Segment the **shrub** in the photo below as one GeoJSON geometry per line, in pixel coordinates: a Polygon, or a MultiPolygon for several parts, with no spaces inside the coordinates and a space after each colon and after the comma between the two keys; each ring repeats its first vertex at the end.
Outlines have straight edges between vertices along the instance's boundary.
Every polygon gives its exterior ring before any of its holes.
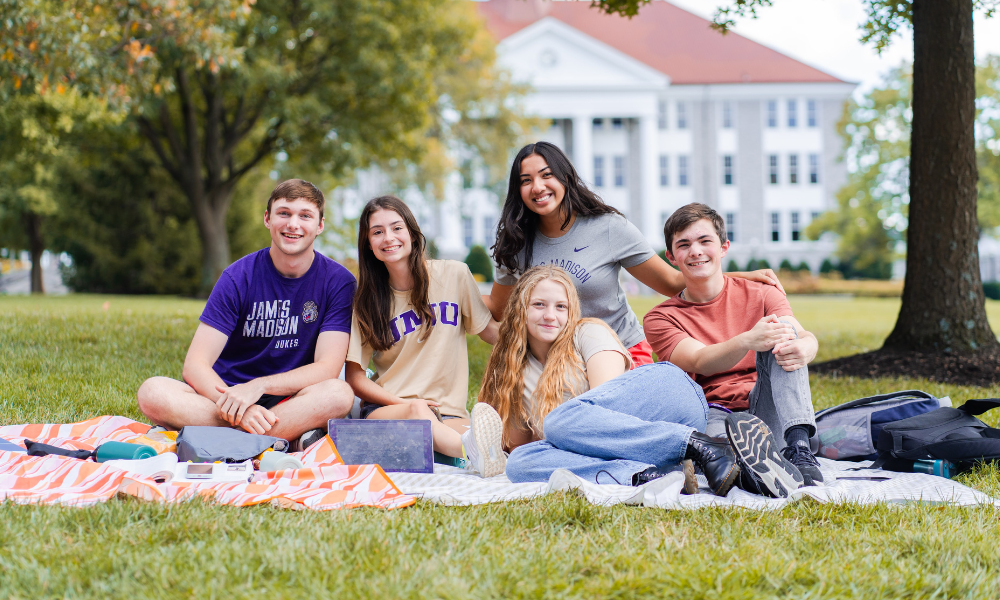
{"type": "Polygon", "coordinates": [[[736,272],[740,271],[739,265],[736,261],[731,259],[728,264],[726,268],[726,272],[736,272]]]}
{"type": "Polygon", "coordinates": [[[766,259],[751,259],[748,263],[746,270],[749,271],[753,271],[761,269],[770,269],[771,267],[769,263],[766,259]]]}
{"type": "Polygon", "coordinates": [[[798,272],[811,273],[811,269],[806,261],[801,261],[798,266],[795,270],[798,272]]]}
{"type": "Polygon", "coordinates": [[[1000,300],[1000,282],[983,282],[983,291],[986,298],[994,300],[1000,300]]]}
{"type": "Polygon", "coordinates": [[[832,261],[828,258],[825,258],[821,264],[820,269],[820,274],[828,274],[838,270],[832,261]]]}
{"type": "Polygon", "coordinates": [[[486,282],[493,282],[493,265],[484,247],[480,245],[473,245],[464,261],[469,267],[471,272],[482,276],[486,282]]]}
{"type": "Polygon", "coordinates": [[[788,259],[783,259],[779,266],[779,271],[786,271],[791,272],[795,270],[791,263],[788,259]]]}

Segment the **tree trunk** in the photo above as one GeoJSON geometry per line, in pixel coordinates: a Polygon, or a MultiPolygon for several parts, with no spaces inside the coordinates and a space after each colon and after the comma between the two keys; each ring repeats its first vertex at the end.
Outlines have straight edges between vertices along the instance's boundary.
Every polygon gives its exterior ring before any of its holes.
{"type": "Polygon", "coordinates": [[[975,70],[973,46],[973,0],[914,0],[912,10],[914,52],[912,120],[906,272],[901,309],[894,329],[884,343],[885,349],[966,354],[981,350],[1000,350],[1000,346],[987,321],[979,269],[977,205],[977,171],[974,134],[975,102],[975,70]]]}
{"type": "Polygon", "coordinates": [[[32,294],[45,294],[41,261],[45,247],[41,229],[42,216],[29,212],[25,212],[24,217],[29,243],[29,248],[31,259],[30,290],[32,294]]]}
{"type": "Polygon", "coordinates": [[[230,202],[227,197],[219,204],[210,201],[203,203],[201,207],[193,206],[193,212],[197,224],[202,245],[202,276],[199,291],[199,297],[208,297],[221,274],[230,263],[230,248],[226,223],[226,218],[230,202]]]}

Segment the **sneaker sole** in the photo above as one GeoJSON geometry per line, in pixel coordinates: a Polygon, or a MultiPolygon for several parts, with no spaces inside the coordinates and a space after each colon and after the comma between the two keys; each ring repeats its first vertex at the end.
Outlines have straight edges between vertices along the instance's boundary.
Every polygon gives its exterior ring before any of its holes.
{"type": "Polygon", "coordinates": [[[804,480],[799,470],[789,461],[779,454],[774,437],[764,422],[757,417],[744,413],[734,413],[727,415],[725,423],[727,435],[741,467],[754,474],[761,484],[776,497],[786,497],[793,491],[803,485],[804,480]]]}
{"type": "Polygon", "coordinates": [[[473,408],[471,415],[471,425],[479,454],[482,459],[483,467],[480,475],[485,478],[496,476],[505,472],[507,458],[502,449],[503,424],[501,419],[494,409],[484,404],[476,404],[473,408]],[[490,449],[493,448],[496,456],[491,456],[490,449]]]}

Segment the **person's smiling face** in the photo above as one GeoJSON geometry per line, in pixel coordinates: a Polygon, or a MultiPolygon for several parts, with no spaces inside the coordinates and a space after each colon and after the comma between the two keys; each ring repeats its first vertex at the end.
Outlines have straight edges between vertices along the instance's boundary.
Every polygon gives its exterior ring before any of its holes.
{"type": "Polygon", "coordinates": [[[523,159],[520,166],[520,191],[522,200],[528,209],[542,217],[557,214],[565,195],[565,186],[556,178],[551,169],[543,157],[537,154],[532,154],[523,159]]]}
{"type": "Polygon", "coordinates": [[[671,262],[678,267],[686,278],[695,279],[701,279],[713,276],[721,269],[721,261],[726,255],[730,244],[728,240],[721,242],[714,226],[709,219],[703,218],[693,223],[673,237],[671,253],[671,262]]]}
{"type": "Polygon", "coordinates": [[[265,212],[265,225],[269,230],[272,241],[272,246],[284,254],[291,256],[296,256],[311,249],[315,239],[324,229],[324,220],[320,216],[319,210],[315,203],[304,198],[299,198],[294,200],[280,199],[274,201],[269,212],[265,212]]]}
{"type": "Polygon", "coordinates": [[[566,325],[568,318],[568,299],[567,292],[563,284],[551,279],[545,279],[536,284],[530,295],[526,318],[529,340],[533,339],[539,342],[552,344],[566,325]]]}
{"type": "Polygon", "coordinates": [[[369,222],[368,239],[371,248],[376,258],[385,263],[390,263],[408,259],[412,251],[412,238],[402,216],[393,210],[381,209],[371,215],[369,222]]]}

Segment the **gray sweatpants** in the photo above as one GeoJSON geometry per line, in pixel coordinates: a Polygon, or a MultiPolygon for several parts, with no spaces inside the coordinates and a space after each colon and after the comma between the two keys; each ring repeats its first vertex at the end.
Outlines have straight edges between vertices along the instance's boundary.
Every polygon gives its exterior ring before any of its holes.
{"type": "MultiPolygon", "coordinates": [[[[815,419],[811,396],[807,366],[790,372],[784,370],[778,363],[774,355],[769,352],[756,352],[757,382],[750,392],[748,412],[758,417],[765,422],[775,436],[780,449],[785,446],[784,434],[791,426],[807,424],[811,438],[815,435],[815,419]]],[[[705,434],[714,437],[725,437],[725,419],[727,412],[710,405],[705,434]]]]}

